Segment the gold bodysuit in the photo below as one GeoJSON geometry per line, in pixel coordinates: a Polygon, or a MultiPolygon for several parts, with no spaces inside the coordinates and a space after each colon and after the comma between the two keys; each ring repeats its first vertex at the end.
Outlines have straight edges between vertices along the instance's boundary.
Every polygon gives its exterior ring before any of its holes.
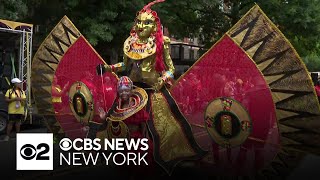
{"type": "Polygon", "coordinates": [[[170,40],[168,37],[164,37],[164,49],[163,47],[164,56],[163,56],[165,64],[166,71],[161,74],[155,70],[156,54],[156,45],[151,38],[146,44],[139,44],[134,42],[134,38],[130,36],[124,43],[124,57],[123,62],[111,65],[111,70],[114,72],[120,72],[128,70],[128,75],[130,79],[134,82],[142,82],[147,84],[151,86],[158,82],[158,77],[163,77],[166,79],[173,78],[173,74],[175,70],[170,54],[169,50],[170,40]],[[151,46],[147,46],[151,44],[151,46]]]}
{"type": "MultiPolygon", "coordinates": [[[[175,166],[182,160],[187,160],[196,159],[202,157],[205,153],[199,146],[192,135],[191,127],[180,111],[174,100],[167,89],[163,84],[170,84],[174,77],[173,75],[175,70],[169,51],[170,39],[162,35],[160,23],[155,13],[148,8],[148,4],[138,15],[135,21],[135,24],[129,36],[124,43],[123,51],[124,55],[123,62],[112,65],[104,65],[104,71],[109,72],[121,72],[126,71],[128,76],[133,82],[140,83],[145,83],[153,88],[155,91],[151,90],[147,91],[148,95],[147,111],[150,112],[147,123],[148,128],[152,134],[154,151],[154,160],[158,163],[170,174],[175,166]],[[156,70],[157,58],[157,53],[161,53],[162,57],[160,66],[164,65],[164,67],[159,67],[161,72],[156,70]],[[162,47],[157,47],[159,40],[163,42],[162,47]]],[[[143,84],[141,84],[141,88],[145,88],[143,84]]]]}

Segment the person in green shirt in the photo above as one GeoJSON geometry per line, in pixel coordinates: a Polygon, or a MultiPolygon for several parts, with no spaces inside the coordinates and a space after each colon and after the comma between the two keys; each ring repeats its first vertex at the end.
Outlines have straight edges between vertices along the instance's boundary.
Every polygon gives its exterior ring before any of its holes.
{"type": "Polygon", "coordinates": [[[8,89],[5,95],[5,99],[8,103],[8,117],[7,134],[4,140],[7,141],[9,140],[10,136],[13,126],[13,124],[15,124],[16,132],[19,133],[20,131],[21,121],[23,117],[25,110],[25,103],[26,97],[25,93],[22,89],[22,82],[19,78],[14,78],[11,80],[12,86],[13,84],[12,88],[8,89]]]}

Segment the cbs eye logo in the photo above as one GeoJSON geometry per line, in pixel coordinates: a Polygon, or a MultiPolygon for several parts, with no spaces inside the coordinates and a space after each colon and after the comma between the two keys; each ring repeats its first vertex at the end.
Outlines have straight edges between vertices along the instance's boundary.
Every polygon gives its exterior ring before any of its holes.
{"type": "Polygon", "coordinates": [[[45,143],[41,143],[37,145],[37,147],[34,146],[30,144],[26,144],[21,147],[20,152],[21,157],[26,160],[31,160],[35,158],[37,160],[49,160],[49,156],[45,154],[48,154],[50,149],[49,145],[45,143]]]}
{"type": "Polygon", "coordinates": [[[60,148],[64,151],[69,151],[72,147],[72,141],[68,138],[63,138],[60,142],[59,144],[60,148]]]}

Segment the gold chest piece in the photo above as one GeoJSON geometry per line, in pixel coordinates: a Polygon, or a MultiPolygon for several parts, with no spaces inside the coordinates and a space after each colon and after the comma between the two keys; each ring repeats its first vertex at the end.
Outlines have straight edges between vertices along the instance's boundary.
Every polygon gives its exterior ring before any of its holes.
{"type": "Polygon", "coordinates": [[[127,38],[124,44],[124,53],[130,58],[134,60],[141,60],[152,55],[156,52],[156,45],[153,37],[149,37],[147,42],[145,43],[138,43],[138,38],[136,37],[131,36],[127,38]]]}

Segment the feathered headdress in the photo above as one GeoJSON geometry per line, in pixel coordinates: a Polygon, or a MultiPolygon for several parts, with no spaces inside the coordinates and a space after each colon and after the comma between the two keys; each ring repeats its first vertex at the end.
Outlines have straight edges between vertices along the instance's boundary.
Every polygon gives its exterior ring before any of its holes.
{"type": "Polygon", "coordinates": [[[123,76],[119,79],[118,84],[118,90],[121,89],[125,88],[132,89],[133,87],[133,83],[130,78],[126,76],[123,76]]]}

